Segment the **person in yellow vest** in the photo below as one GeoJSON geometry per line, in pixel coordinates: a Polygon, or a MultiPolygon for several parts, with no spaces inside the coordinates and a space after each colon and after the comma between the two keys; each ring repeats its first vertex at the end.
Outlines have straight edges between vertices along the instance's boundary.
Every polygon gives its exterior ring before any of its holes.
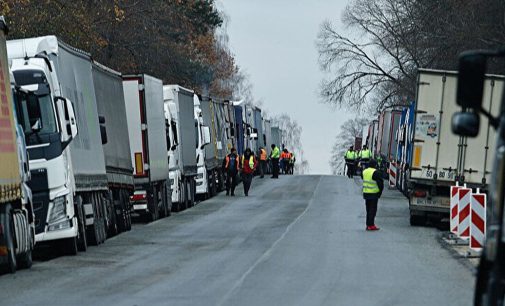
{"type": "Polygon", "coordinates": [[[348,178],[352,178],[355,174],[355,169],[357,157],[357,152],[355,151],[353,146],[350,146],[349,150],[345,153],[345,156],[344,156],[347,169],[347,174],[348,178]]]}
{"type": "Polygon", "coordinates": [[[252,153],[251,149],[247,148],[245,151],[244,155],[242,156],[241,163],[242,175],[244,191],[245,196],[249,196],[248,195],[251,185],[253,177],[253,174],[256,169],[257,165],[257,161],[253,154],[252,153]]]}
{"type": "Polygon", "coordinates": [[[261,147],[259,151],[259,155],[260,159],[259,163],[260,177],[260,178],[264,178],[264,173],[266,172],[267,160],[267,152],[265,148],[261,147]]]}
{"type": "Polygon", "coordinates": [[[366,145],[364,145],[362,149],[358,154],[358,156],[359,162],[363,170],[367,168],[368,164],[368,163],[373,157],[372,152],[368,149],[366,145]]]}
{"type": "Polygon", "coordinates": [[[272,171],[273,173],[272,178],[278,179],[279,173],[279,167],[280,149],[274,144],[272,144],[271,147],[272,149],[270,157],[271,158],[272,166],[272,171]]]}
{"type": "Polygon", "coordinates": [[[294,167],[296,160],[296,158],[293,150],[292,152],[290,152],[289,166],[290,170],[290,174],[293,175],[294,173],[294,167]]]}
{"type": "Polygon", "coordinates": [[[366,231],[375,231],[380,229],[375,225],[375,217],[377,212],[378,202],[379,198],[381,197],[384,186],[382,175],[379,170],[375,169],[377,165],[375,160],[371,159],[368,163],[368,167],[362,172],[363,184],[363,196],[365,200],[366,210],[366,231]]]}

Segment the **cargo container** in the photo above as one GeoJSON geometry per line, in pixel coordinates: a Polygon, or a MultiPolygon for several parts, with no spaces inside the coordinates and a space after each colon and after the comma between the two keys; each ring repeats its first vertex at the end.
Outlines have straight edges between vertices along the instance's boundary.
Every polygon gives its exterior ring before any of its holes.
{"type": "MultiPolygon", "coordinates": [[[[136,216],[146,217],[150,220],[155,220],[170,213],[171,209],[171,189],[169,183],[169,169],[167,137],[168,131],[164,114],[163,85],[161,80],[146,74],[123,75],[123,88],[128,129],[128,135],[130,146],[130,153],[134,177],[135,190],[130,199],[133,205],[133,211],[136,216]]],[[[193,118],[193,104],[191,100],[191,113],[193,118]]],[[[194,129],[194,122],[192,118],[190,123],[194,129]]],[[[194,160],[194,150],[192,156],[194,160]]]]}
{"type": "Polygon", "coordinates": [[[381,113],[379,120],[379,130],[377,144],[377,156],[381,156],[383,161],[387,162],[392,161],[396,157],[396,153],[397,147],[395,141],[396,132],[398,128],[400,121],[401,112],[397,110],[386,110],[381,113]]]}
{"type": "MultiPolygon", "coordinates": [[[[14,273],[19,267],[29,268],[32,264],[32,252],[35,242],[34,212],[31,191],[27,184],[30,179],[29,164],[23,130],[18,124],[16,106],[32,104],[36,107],[39,103],[38,98],[35,93],[30,93],[17,89],[13,75],[9,73],[6,43],[6,37],[8,30],[4,18],[0,15],[0,106],[2,110],[0,114],[0,164],[2,168],[0,174],[0,271],[14,273]]],[[[25,118],[20,114],[19,119],[25,118]]]]}
{"type": "Polygon", "coordinates": [[[92,67],[93,79],[99,116],[104,118],[107,136],[107,142],[103,147],[107,178],[109,189],[108,199],[114,205],[108,206],[109,210],[108,215],[112,217],[108,221],[108,225],[109,233],[113,235],[119,232],[126,231],[131,229],[131,210],[130,197],[134,190],[133,170],[130,149],[126,110],[123,89],[123,80],[121,74],[95,61],[92,67]]]}
{"type": "MultiPolygon", "coordinates": [[[[411,224],[421,224],[425,222],[427,216],[443,217],[449,214],[449,188],[457,181],[467,184],[471,187],[479,187],[486,190],[491,170],[490,153],[495,147],[495,132],[489,128],[474,139],[456,136],[451,131],[451,115],[459,109],[456,103],[456,94],[457,76],[456,72],[421,69],[418,74],[418,85],[417,89],[414,145],[410,167],[410,176],[408,181],[411,224]]],[[[484,85],[484,105],[495,115],[499,114],[499,107],[503,85],[503,76],[487,75],[484,85]]],[[[483,121],[481,125],[488,125],[487,121],[483,121]]]]}

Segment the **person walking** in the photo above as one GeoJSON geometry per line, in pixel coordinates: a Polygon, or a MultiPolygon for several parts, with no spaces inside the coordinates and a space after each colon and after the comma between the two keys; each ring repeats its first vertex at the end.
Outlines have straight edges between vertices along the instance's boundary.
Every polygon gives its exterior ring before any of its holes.
{"type": "Polygon", "coordinates": [[[242,176],[244,191],[245,196],[248,196],[249,191],[252,183],[253,175],[253,174],[256,169],[258,163],[252,152],[248,147],[242,157],[241,163],[242,175],[242,176]]]}
{"type": "Polygon", "coordinates": [[[280,166],[283,174],[287,174],[287,171],[289,154],[288,150],[285,148],[284,148],[280,156],[280,166]]]}
{"type": "Polygon", "coordinates": [[[279,173],[279,167],[280,149],[274,144],[272,144],[271,147],[272,149],[270,157],[272,162],[272,170],[273,174],[271,178],[278,179],[279,173]]]}
{"type": "Polygon", "coordinates": [[[357,155],[355,151],[353,146],[350,146],[349,150],[345,153],[345,161],[347,169],[347,174],[348,178],[352,178],[355,174],[355,165],[357,157],[357,155]]]}
{"type": "Polygon", "coordinates": [[[375,218],[377,211],[379,198],[381,197],[384,186],[382,175],[376,168],[377,165],[375,160],[371,159],[368,163],[368,167],[362,172],[363,184],[363,196],[365,201],[366,211],[366,231],[375,231],[380,229],[375,225],[375,218]]]}
{"type": "Polygon", "coordinates": [[[267,160],[267,150],[266,152],[265,148],[261,147],[260,150],[259,154],[260,158],[259,165],[260,174],[260,178],[264,178],[264,173],[266,172],[267,160]]]}
{"type": "Polygon", "coordinates": [[[296,160],[296,158],[294,153],[293,151],[291,152],[290,153],[289,166],[290,170],[290,174],[293,175],[294,173],[294,167],[296,160]]]}
{"type": "Polygon", "coordinates": [[[239,157],[236,152],[236,149],[232,147],[231,149],[231,153],[226,156],[224,160],[224,165],[226,176],[226,196],[230,195],[231,190],[231,196],[235,195],[234,193],[237,182],[237,177],[239,169],[239,157]]]}

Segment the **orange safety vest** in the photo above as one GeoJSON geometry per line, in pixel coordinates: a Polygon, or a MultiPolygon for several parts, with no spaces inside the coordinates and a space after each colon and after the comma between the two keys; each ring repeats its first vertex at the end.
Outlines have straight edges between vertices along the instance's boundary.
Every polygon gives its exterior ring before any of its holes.
{"type": "Polygon", "coordinates": [[[267,159],[267,153],[265,149],[261,149],[260,160],[266,161],[267,159]]]}
{"type": "Polygon", "coordinates": [[[282,152],[284,153],[281,154],[281,159],[285,159],[289,158],[289,153],[282,152]]]}
{"type": "MultiPolygon", "coordinates": [[[[228,169],[229,165],[230,157],[228,154],[226,157],[226,161],[225,168],[228,169]]],[[[239,158],[237,154],[236,159],[236,167],[238,171],[239,169],[239,158]]]]}

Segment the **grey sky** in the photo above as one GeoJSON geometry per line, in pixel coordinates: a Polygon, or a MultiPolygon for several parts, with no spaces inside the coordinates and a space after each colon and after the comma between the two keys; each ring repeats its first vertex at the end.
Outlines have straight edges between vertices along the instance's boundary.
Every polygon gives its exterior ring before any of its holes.
{"type": "Polygon", "coordinates": [[[315,43],[321,22],[327,19],[339,25],[342,12],[348,1],[344,0],[221,0],[221,7],[230,18],[228,29],[231,48],[236,57],[238,65],[250,75],[255,99],[263,101],[263,107],[273,114],[287,113],[303,127],[302,141],[306,158],[309,162],[312,174],[330,174],[329,164],[330,150],[341,123],[352,115],[342,110],[333,110],[327,105],[320,103],[318,88],[323,75],[318,66],[318,55],[315,43]]]}

